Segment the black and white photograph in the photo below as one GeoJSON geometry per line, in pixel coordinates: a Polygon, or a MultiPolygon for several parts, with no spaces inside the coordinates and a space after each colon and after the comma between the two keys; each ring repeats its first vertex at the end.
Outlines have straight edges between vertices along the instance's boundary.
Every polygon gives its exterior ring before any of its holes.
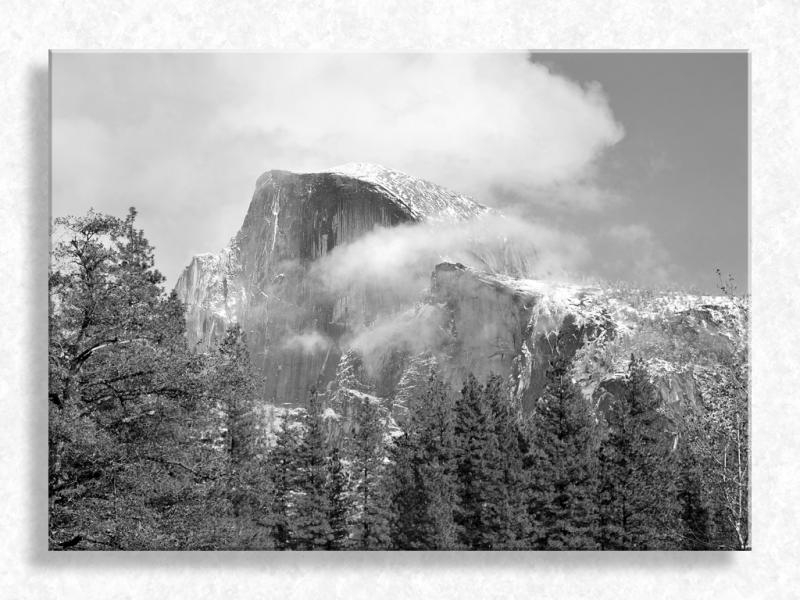
{"type": "Polygon", "coordinates": [[[327,551],[751,551],[751,409],[749,225],[750,56],[747,51],[387,53],[90,52],[57,51],[50,54],[51,208],[48,290],[47,547],[50,551],[214,550],[327,551]]]}

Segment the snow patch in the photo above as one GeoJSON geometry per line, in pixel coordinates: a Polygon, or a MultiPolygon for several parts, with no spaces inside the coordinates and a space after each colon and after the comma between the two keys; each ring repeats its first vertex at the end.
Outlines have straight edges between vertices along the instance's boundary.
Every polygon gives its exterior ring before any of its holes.
{"type": "Polygon", "coordinates": [[[344,395],[374,404],[378,405],[381,403],[381,399],[374,395],[351,388],[340,388],[339,392],[344,395]]]}
{"type": "Polygon", "coordinates": [[[289,349],[299,350],[306,354],[314,354],[328,349],[333,343],[330,338],[315,330],[305,332],[291,336],[284,341],[283,347],[289,349]]]}
{"type": "Polygon", "coordinates": [[[322,412],[321,416],[323,420],[330,420],[339,421],[342,416],[335,412],[332,408],[328,407],[322,412]]]}
{"type": "Polygon", "coordinates": [[[334,167],[323,172],[346,176],[369,183],[383,191],[408,210],[415,219],[438,222],[450,222],[467,220],[492,211],[469,197],[455,193],[443,187],[396,170],[389,169],[380,165],[361,162],[354,162],[334,167]]]}

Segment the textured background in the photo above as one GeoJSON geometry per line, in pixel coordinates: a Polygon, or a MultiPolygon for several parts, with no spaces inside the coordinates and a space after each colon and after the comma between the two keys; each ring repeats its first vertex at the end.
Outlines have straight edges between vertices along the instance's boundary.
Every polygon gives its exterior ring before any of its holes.
{"type": "Polygon", "coordinates": [[[515,0],[477,1],[299,0],[289,4],[279,0],[226,2],[190,0],[103,2],[5,0],[0,6],[0,269],[4,300],[0,304],[0,395],[2,420],[0,512],[0,588],[5,598],[256,598],[381,598],[385,597],[502,598],[793,598],[800,587],[798,507],[800,484],[798,425],[796,316],[800,307],[798,224],[798,164],[800,137],[800,62],[796,31],[800,25],[800,5],[792,0],[715,2],[515,0]],[[46,277],[49,204],[49,113],[47,49],[402,50],[593,49],[748,49],[751,53],[752,112],[751,169],[751,287],[753,291],[753,552],[737,554],[456,554],[376,553],[372,554],[164,553],[46,553],[46,277]]]}

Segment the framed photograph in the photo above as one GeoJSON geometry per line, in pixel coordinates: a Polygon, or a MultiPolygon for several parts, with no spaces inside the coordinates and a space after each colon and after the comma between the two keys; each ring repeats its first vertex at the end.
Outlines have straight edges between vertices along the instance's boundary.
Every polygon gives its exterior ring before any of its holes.
{"type": "Polygon", "coordinates": [[[626,550],[750,551],[750,406],[748,236],[749,55],[744,52],[515,53],[160,53],[56,52],[52,54],[52,219],[49,282],[49,550],[371,550],[626,550]]]}

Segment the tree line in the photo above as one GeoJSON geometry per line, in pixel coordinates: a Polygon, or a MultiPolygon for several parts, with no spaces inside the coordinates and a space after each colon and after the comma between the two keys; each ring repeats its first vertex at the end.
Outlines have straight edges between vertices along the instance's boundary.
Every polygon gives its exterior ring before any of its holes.
{"type": "Polygon", "coordinates": [[[746,365],[741,356],[732,356],[728,372],[704,409],[683,420],[678,433],[666,434],[662,409],[642,358],[632,357],[619,394],[605,412],[598,411],[573,383],[568,362],[557,357],[549,366],[545,390],[531,412],[519,411],[499,376],[480,381],[470,375],[454,390],[431,365],[407,396],[407,416],[394,425],[389,410],[345,369],[333,393],[310,392],[306,408],[285,413],[276,432],[270,431],[260,393],[262,382],[249,360],[245,333],[234,324],[218,347],[201,354],[186,345],[183,307],[174,295],[165,295],[149,243],[136,227],[133,209],[124,220],[95,213],[56,222],[68,235],[54,247],[50,283],[50,371],[49,468],[50,547],[54,549],[234,549],[322,550],[553,549],[565,550],[748,549],[748,465],[746,365]]]}
{"type": "Polygon", "coordinates": [[[674,439],[664,431],[658,399],[641,359],[632,358],[624,383],[624,394],[601,419],[572,381],[567,362],[556,360],[548,371],[547,386],[532,413],[525,415],[513,408],[501,377],[491,377],[483,384],[470,375],[455,394],[433,370],[420,388],[402,430],[389,437],[379,405],[362,397],[352,434],[338,447],[331,448],[324,435],[325,421],[315,396],[295,427],[283,425],[274,449],[273,486],[276,547],[284,549],[392,549],[415,550],[464,549],[489,550],[703,550],[740,548],[740,543],[728,515],[724,496],[716,496],[688,442],[676,448],[674,439]]]}

